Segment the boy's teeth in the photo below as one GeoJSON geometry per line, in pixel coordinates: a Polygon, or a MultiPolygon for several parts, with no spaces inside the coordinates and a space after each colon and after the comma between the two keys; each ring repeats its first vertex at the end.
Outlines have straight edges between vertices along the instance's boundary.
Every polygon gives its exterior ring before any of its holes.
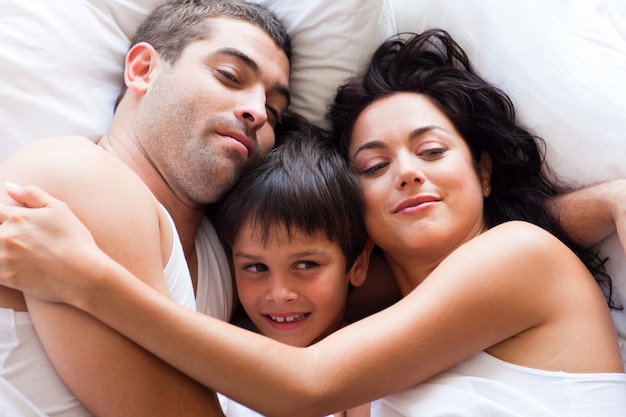
{"type": "Polygon", "coordinates": [[[282,323],[283,322],[291,322],[302,319],[304,317],[304,313],[299,315],[293,316],[274,316],[270,315],[270,318],[274,321],[282,323]]]}

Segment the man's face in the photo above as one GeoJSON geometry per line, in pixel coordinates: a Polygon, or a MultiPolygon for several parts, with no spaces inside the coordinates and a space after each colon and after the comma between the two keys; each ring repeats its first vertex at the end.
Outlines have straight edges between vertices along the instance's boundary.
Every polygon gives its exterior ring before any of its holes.
{"type": "Polygon", "coordinates": [[[254,25],[236,19],[220,18],[211,20],[212,34],[210,39],[190,43],[173,66],[159,60],[157,72],[140,106],[143,123],[138,134],[144,137],[145,151],[160,174],[179,197],[192,203],[206,204],[217,201],[237,180],[246,164],[263,155],[274,146],[274,126],[289,104],[288,88],[289,64],[286,55],[263,30],[254,25]]]}

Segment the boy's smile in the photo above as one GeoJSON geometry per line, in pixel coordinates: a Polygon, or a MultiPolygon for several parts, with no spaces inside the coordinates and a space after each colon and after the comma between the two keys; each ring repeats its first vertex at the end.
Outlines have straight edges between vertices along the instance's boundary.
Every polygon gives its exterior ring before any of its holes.
{"type": "Polygon", "coordinates": [[[260,333],[277,340],[296,346],[306,346],[335,330],[341,325],[348,293],[349,274],[345,272],[345,258],[339,246],[321,233],[312,236],[291,230],[289,235],[284,227],[280,226],[272,228],[268,241],[265,245],[261,235],[247,223],[239,232],[233,244],[233,258],[238,294],[243,307],[260,333]]]}

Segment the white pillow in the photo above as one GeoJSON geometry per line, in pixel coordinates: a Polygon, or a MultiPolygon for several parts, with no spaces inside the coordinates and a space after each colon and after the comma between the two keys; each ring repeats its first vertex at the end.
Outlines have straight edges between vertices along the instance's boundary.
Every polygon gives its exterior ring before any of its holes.
{"type": "Polygon", "coordinates": [[[111,119],[113,104],[121,88],[123,62],[129,40],[139,22],[156,2],[155,0],[131,1],[66,0],[62,1],[36,0],[0,0],[0,81],[0,163],[10,152],[31,141],[45,136],[77,134],[96,139],[104,133],[111,119]]]}
{"type": "MultiPolygon", "coordinates": [[[[62,1],[40,0],[0,0],[0,63],[0,80],[0,162],[16,149],[33,140],[47,136],[77,134],[96,140],[105,132],[111,120],[114,102],[121,88],[123,63],[130,39],[141,21],[160,0],[66,0],[62,1]]],[[[263,0],[259,2],[274,12],[284,24],[292,37],[294,51],[292,109],[297,110],[314,122],[323,123],[326,107],[338,85],[344,81],[362,61],[367,59],[376,46],[393,31],[391,20],[384,18],[391,16],[391,8],[387,0],[327,0],[319,1],[263,0]]]]}
{"type": "Polygon", "coordinates": [[[370,58],[376,48],[387,38],[396,32],[389,0],[305,0],[301,1],[285,0],[261,0],[257,2],[274,12],[285,26],[291,38],[294,52],[291,81],[292,99],[291,109],[303,115],[313,122],[327,127],[325,116],[328,105],[332,102],[338,86],[342,84],[350,77],[357,74],[370,58]]]}
{"type": "MultiPolygon", "coordinates": [[[[529,0],[512,2],[497,0],[393,0],[397,30],[419,32],[432,27],[444,28],[463,46],[479,73],[508,92],[516,106],[520,121],[546,140],[548,147],[548,160],[559,176],[576,187],[626,176],[626,3],[622,0],[593,0],[579,1],[557,0],[529,0]]],[[[602,252],[610,257],[608,269],[614,281],[620,303],[626,307],[626,259],[615,235],[601,245],[602,252]]],[[[626,361],[626,311],[613,314],[621,338],[623,355],[626,361]]]]}

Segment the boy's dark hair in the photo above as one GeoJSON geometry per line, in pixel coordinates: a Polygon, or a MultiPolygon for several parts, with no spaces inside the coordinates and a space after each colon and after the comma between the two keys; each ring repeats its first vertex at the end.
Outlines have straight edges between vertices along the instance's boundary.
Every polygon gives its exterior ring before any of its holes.
{"type": "Polygon", "coordinates": [[[351,268],[358,255],[364,250],[366,239],[363,216],[363,205],[360,187],[349,171],[345,161],[337,152],[327,134],[293,113],[284,117],[276,132],[278,145],[246,172],[220,205],[216,225],[220,236],[226,247],[230,248],[241,227],[247,222],[260,232],[266,243],[274,226],[284,227],[289,234],[296,230],[309,235],[323,233],[332,241],[337,243],[343,251],[346,261],[346,272],[351,268]]]}
{"type": "MultiPolygon", "coordinates": [[[[140,25],[131,42],[129,49],[137,43],[145,42],[151,45],[161,56],[165,61],[172,65],[176,62],[183,50],[191,43],[209,38],[212,32],[210,19],[222,17],[235,19],[250,23],[263,29],[285,53],[290,63],[292,56],[292,52],[290,39],[284,27],[278,20],[275,15],[262,6],[241,0],[170,0],[156,7],[140,25]]],[[[127,87],[123,87],[121,92],[116,101],[116,107],[125,93],[127,87]]]]}
{"type": "Polygon", "coordinates": [[[491,192],[484,204],[484,215],[489,228],[509,220],[524,220],[540,226],[555,235],[579,256],[605,291],[609,305],[613,308],[611,279],[604,269],[605,259],[601,259],[596,251],[577,245],[560,226],[551,206],[552,197],[567,189],[558,185],[545,163],[545,142],[517,124],[513,103],[505,93],[476,74],[462,48],[444,30],[434,29],[420,34],[400,34],[386,41],[375,53],[364,75],[339,88],[330,116],[340,151],[346,157],[355,121],[362,111],[375,101],[399,92],[408,92],[426,95],[444,113],[467,143],[476,164],[483,152],[489,153],[492,161],[491,192]]]}

